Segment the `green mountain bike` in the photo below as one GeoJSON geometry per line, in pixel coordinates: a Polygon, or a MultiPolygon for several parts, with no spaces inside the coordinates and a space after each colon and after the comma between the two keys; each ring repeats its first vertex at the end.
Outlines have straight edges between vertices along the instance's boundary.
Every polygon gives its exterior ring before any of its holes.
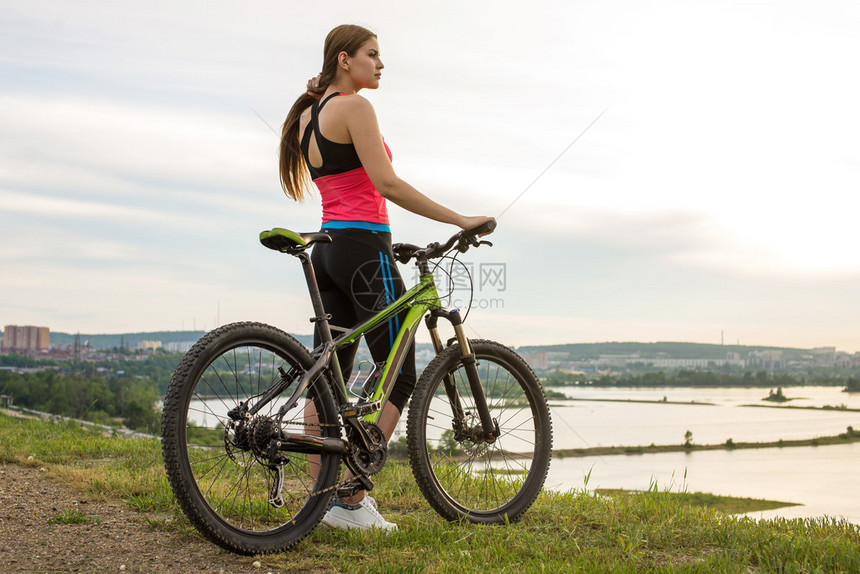
{"type": "Polygon", "coordinates": [[[395,256],[402,264],[414,259],[420,272],[420,282],[368,320],[348,330],[332,326],[322,304],[308,250],[314,243],[331,241],[326,233],[298,233],[278,228],[260,234],[264,246],[298,257],[302,263],[322,343],[311,352],[289,334],[262,323],[227,324],[208,333],[185,355],[174,374],[164,401],[162,428],[164,460],[169,481],[182,510],[199,531],[213,542],[236,553],[249,554],[282,551],[299,542],[319,524],[335,492],[342,497],[373,488],[371,477],[382,468],[388,457],[388,446],[376,420],[423,317],[437,355],[422,372],[410,402],[407,423],[408,459],[418,486],[430,505],[446,519],[497,524],[514,522],[532,505],[544,483],[551,458],[552,440],[551,420],[544,392],[528,364],[510,348],[491,341],[467,339],[459,310],[443,309],[429,261],[485,244],[478,236],[493,231],[494,221],[479,228],[457,233],[443,244],[433,243],[424,248],[406,244],[394,245],[395,256]],[[406,314],[387,361],[362,369],[359,381],[344,381],[336,352],[406,309],[406,314]],[[440,317],[451,323],[455,335],[444,345],[437,326],[440,317]],[[355,478],[340,480],[342,462],[355,478]]]}

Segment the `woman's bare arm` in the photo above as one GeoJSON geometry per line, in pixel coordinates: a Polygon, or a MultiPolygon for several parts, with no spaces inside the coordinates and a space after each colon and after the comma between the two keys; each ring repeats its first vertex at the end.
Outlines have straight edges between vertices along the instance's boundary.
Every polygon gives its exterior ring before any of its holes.
{"type": "Polygon", "coordinates": [[[367,100],[359,96],[351,96],[345,104],[349,106],[345,111],[346,124],[359,158],[372,183],[382,196],[409,211],[440,222],[456,225],[464,229],[472,229],[492,218],[482,216],[474,217],[467,217],[439,204],[426,196],[397,176],[385,150],[374,109],[367,100]]]}

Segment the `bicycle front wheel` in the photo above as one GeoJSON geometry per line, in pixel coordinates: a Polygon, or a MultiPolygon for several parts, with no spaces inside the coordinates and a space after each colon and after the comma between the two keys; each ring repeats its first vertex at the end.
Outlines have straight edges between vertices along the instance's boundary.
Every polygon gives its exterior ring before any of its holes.
{"type": "Polygon", "coordinates": [[[476,340],[470,342],[478,364],[478,372],[492,418],[498,423],[499,435],[493,442],[473,439],[481,425],[458,345],[447,348],[427,366],[417,384],[409,410],[407,431],[409,459],[416,481],[429,504],[446,519],[498,524],[515,521],[531,506],[543,486],[549,467],[552,445],[551,419],[543,390],[530,367],[512,350],[492,341],[476,340]]]}
{"type": "MultiPolygon", "coordinates": [[[[276,414],[290,396],[302,374],[314,364],[311,355],[296,339],[275,328],[257,323],[238,323],[223,326],[207,334],[182,359],[171,381],[164,403],[162,426],[163,453],[169,482],[183,511],[201,533],[220,546],[241,554],[268,553],[287,549],[305,537],[321,521],[339,474],[340,456],[269,452],[267,447],[278,431],[276,414]],[[243,404],[254,404],[269,388],[287,378],[293,379],[290,386],[251,417],[236,417],[243,404]]],[[[338,418],[325,376],[321,376],[308,387],[295,406],[283,415],[282,432],[339,437],[338,418]]]]}

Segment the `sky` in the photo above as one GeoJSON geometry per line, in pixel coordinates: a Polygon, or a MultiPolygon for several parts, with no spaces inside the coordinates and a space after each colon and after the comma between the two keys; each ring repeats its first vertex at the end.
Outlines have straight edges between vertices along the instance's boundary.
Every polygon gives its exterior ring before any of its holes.
{"type": "MultiPolygon", "coordinates": [[[[319,197],[298,205],[284,196],[277,177],[278,131],[292,103],[321,68],[323,37],[335,25],[354,22],[377,32],[385,68],[379,90],[362,92],[373,104],[399,176],[435,200],[464,214],[499,216],[493,244],[461,257],[476,279],[468,324],[471,335],[517,345],[610,341],[681,341],[860,350],[860,230],[856,222],[860,181],[860,82],[855,59],[860,50],[860,4],[847,1],[699,1],[365,2],[333,0],[299,7],[287,2],[5,2],[0,10],[0,324],[31,324],[66,332],[101,333],[201,329],[240,320],[264,321],[294,333],[309,333],[311,311],[298,261],[259,246],[258,233],[273,226],[313,232],[320,224],[319,197]]],[[[390,206],[394,240],[421,244],[444,239],[457,230],[390,206]]],[[[470,292],[457,288],[455,306],[466,307],[470,292]]],[[[401,267],[405,279],[416,277],[412,267],[401,267]]]]}

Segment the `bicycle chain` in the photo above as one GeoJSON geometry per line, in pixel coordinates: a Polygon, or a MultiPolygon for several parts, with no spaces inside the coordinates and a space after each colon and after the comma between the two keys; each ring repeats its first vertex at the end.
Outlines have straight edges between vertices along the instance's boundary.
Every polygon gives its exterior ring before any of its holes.
{"type": "MultiPolygon", "coordinates": [[[[335,491],[351,482],[346,480],[341,483],[336,483],[329,487],[318,491],[311,492],[309,496],[314,497],[320,496],[335,491]]],[[[315,426],[329,428],[342,428],[342,424],[322,423],[312,423],[305,426],[315,426]]],[[[366,475],[361,475],[352,480],[362,477],[367,478],[366,475]]]]}
{"type": "MultiPolygon", "coordinates": [[[[344,481],[339,484],[337,483],[327,488],[317,491],[311,492],[309,496],[314,497],[323,495],[332,492],[349,483],[351,481],[344,481]]],[[[295,423],[307,427],[332,428],[342,428],[342,424],[326,423],[295,423]]],[[[235,458],[230,448],[227,448],[227,454],[235,463],[240,464],[235,458]]],[[[254,456],[255,459],[262,464],[258,457],[254,456]]],[[[227,443],[226,436],[225,436],[225,447],[227,443]]],[[[360,477],[366,477],[366,475],[360,475],[360,477]]]]}
{"type": "MultiPolygon", "coordinates": [[[[321,490],[312,492],[308,495],[311,497],[317,497],[337,490],[358,479],[359,478],[369,478],[365,473],[357,476],[351,481],[344,481],[340,483],[336,483],[331,486],[321,490]]],[[[313,426],[323,428],[343,428],[343,424],[321,423],[311,423],[304,426],[313,426]]]]}

